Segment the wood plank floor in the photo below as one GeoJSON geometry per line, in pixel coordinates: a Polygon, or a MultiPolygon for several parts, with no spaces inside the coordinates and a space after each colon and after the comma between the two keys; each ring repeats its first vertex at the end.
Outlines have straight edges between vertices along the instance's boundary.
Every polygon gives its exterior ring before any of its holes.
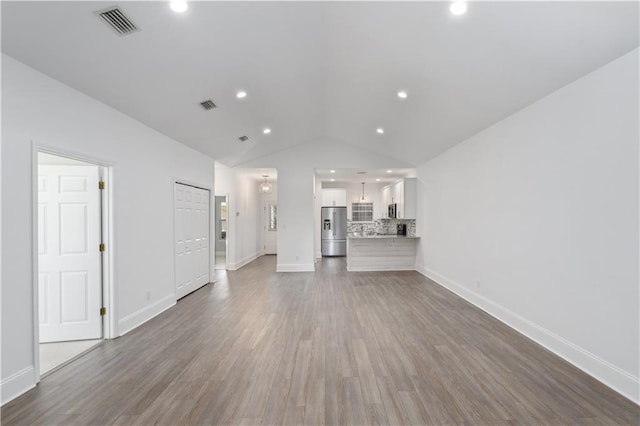
{"type": "Polygon", "coordinates": [[[2,407],[2,424],[76,424],[80,425],[187,424],[397,424],[536,424],[639,424],[640,408],[562,360],[416,272],[346,273],[344,259],[324,259],[315,273],[275,273],[275,256],[264,256],[238,271],[219,274],[218,281],[181,300],[178,305],[123,337],[106,342],[78,360],[46,377],[35,389],[2,407]]]}

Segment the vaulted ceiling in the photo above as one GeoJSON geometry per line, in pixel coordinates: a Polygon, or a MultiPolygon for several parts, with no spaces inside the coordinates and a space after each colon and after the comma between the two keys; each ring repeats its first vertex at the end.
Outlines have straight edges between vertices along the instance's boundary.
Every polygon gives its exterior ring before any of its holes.
{"type": "Polygon", "coordinates": [[[128,36],[118,36],[93,13],[115,4],[111,2],[2,2],[2,50],[8,55],[127,114],[153,128],[228,165],[240,164],[295,145],[328,139],[378,152],[416,166],[551,92],[639,46],[638,2],[470,2],[467,15],[451,15],[448,2],[189,2],[189,9],[180,15],[170,10],[168,2],[121,2],[120,8],[141,30],[128,36]],[[198,103],[211,98],[218,107],[206,112],[198,103]],[[238,90],[247,91],[244,99],[235,98],[238,90]],[[399,90],[407,91],[407,99],[396,97],[399,90]],[[237,139],[242,135],[250,137],[246,143],[237,139]],[[265,127],[272,129],[269,135],[262,134],[265,127]]]}

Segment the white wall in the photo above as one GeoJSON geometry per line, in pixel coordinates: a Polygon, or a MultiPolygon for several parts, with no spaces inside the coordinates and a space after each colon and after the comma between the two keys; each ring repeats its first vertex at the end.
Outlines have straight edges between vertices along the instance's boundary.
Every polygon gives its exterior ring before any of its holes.
{"type": "Polygon", "coordinates": [[[322,257],[321,248],[321,233],[320,224],[321,218],[322,196],[322,184],[321,180],[316,177],[315,172],[312,179],[313,191],[314,189],[313,196],[314,222],[314,247],[315,255],[314,264],[318,259],[322,257]]]}
{"type": "Polygon", "coordinates": [[[214,165],[213,160],[70,88],[4,55],[2,59],[2,193],[2,246],[13,248],[2,252],[2,404],[34,384],[34,347],[32,261],[32,141],[67,152],[72,152],[113,165],[113,180],[112,184],[114,217],[113,233],[115,296],[115,335],[127,330],[174,304],[173,179],[178,178],[210,187],[214,185],[214,165]],[[148,290],[152,294],[149,301],[146,296],[148,290]]]}
{"type": "Polygon", "coordinates": [[[419,216],[417,222],[421,238],[418,269],[528,335],[633,400],[639,402],[639,278],[638,274],[639,166],[638,49],[576,81],[469,139],[419,167],[419,216]]]}
{"type": "Polygon", "coordinates": [[[260,255],[261,237],[260,230],[261,214],[261,199],[258,189],[259,181],[247,174],[246,170],[223,167],[216,167],[216,195],[228,195],[228,232],[227,236],[228,250],[227,269],[236,270],[253,260],[260,255]]]}
{"type": "Polygon", "coordinates": [[[315,228],[317,204],[314,199],[321,195],[316,193],[317,183],[314,177],[314,169],[319,168],[410,168],[411,166],[403,162],[347,144],[339,144],[330,140],[322,140],[304,144],[243,164],[242,167],[267,167],[276,168],[278,172],[278,207],[279,219],[278,242],[278,271],[313,271],[315,258],[314,247],[317,247],[317,236],[314,232],[315,228]]]}

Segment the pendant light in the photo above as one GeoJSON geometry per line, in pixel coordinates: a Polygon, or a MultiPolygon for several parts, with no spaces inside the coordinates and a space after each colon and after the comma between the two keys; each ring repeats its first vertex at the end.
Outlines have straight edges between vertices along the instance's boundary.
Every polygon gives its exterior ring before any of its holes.
{"type": "Polygon", "coordinates": [[[365,200],[365,195],[364,190],[365,182],[362,182],[362,193],[361,202],[365,202],[366,198],[365,200]]]}
{"type": "Polygon", "coordinates": [[[259,185],[259,192],[262,193],[270,193],[272,190],[272,186],[271,184],[267,182],[268,175],[262,175],[264,179],[264,182],[259,185]]]}

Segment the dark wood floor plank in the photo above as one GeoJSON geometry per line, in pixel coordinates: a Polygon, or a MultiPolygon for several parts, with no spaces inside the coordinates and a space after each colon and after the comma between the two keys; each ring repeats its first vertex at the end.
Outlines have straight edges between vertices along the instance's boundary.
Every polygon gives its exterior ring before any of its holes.
{"type": "Polygon", "coordinates": [[[106,341],[87,354],[48,376],[34,389],[2,407],[2,425],[57,424],[79,425],[218,424],[264,425],[287,424],[393,424],[473,424],[510,425],[514,424],[559,425],[563,424],[634,425],[640,424],[640,408],[584,373],[492,317],[415,272],[347,273],[344,259],[322,259],[315,273],[275,273],[275,256],[263,256],[238,271],[217,273],[217,281],[184,298],[174,307],[117,340],[106,341]]]}

